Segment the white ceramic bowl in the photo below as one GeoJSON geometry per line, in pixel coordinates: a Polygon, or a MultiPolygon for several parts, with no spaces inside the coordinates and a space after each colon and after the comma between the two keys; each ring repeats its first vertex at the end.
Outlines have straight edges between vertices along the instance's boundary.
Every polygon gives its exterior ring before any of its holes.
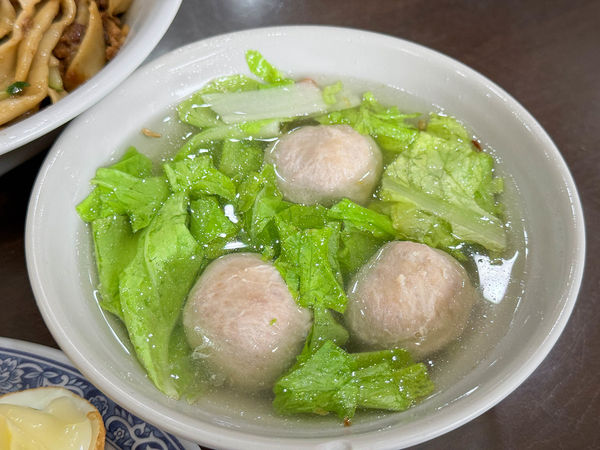
{"type": "Polygon", "coordinates": [[[56,135],[55,130],[87,109],[104,97],[136,69],[152,51],[167,30],[179,8],[182,0],[135,0],[124,17],[124,22],[130,26],[130,32],[125,43],[116,56],[98,74],[57,103],[46,108],[26,119],[0,130],[0,176],[6,172],[48,146],[56,135]]]}
{"type": "Polygon", "coordinates": [[[182,437],[215,447],[262,448],[266,446],[297,449],[319,445],[320,449],[363,448],[396,448],[421,442],[451,430],[479,415],[507,396],[533,372],[554,345],[565,325],[576,300],[584,264],[585,241],[582,211],[575,185],[557,148],[533,117],[500,87],[456,61],[421,46],[391,37],[348,29],[317,27],[286,27],[251,30],[212,38],[175,50],[142,68],[96,106],[75,120],[56,142],[42,168],[31,199],[26,232],[26,246],[29,275],[40,310],[55,339],[80,370],[105,393],[142,418],[182,437]],[[243,56],[246,49],[259,49],[278,67],[297,76],[320,74],[335,79],[349,76],[401,89],[464,120],[487,145],[495,148],[505,174],[516,179],[518,201],[528,239],[528,256],[514,272],[508,299],[498,305],[504,319],[467,339],[467,349],[448,363],[448,375],[439,375],[442,391],[405,413],[361,415],[349,428],[343,428],[335,418],[281,420],[259,406],[243,405],[245,415],[229,406],[230,398],[208,396],[196,406],[169,400],[153,387],[138,364],[114,336],[94,298],[89,237],[74,208],[90,191],[89,181],[98,167],[108,164],[139,136],[139,129],[163,116],[167,110],[214,77],[247,71],[243,56]],[[482,349],[476,358],[468,356],[482,349]]]}

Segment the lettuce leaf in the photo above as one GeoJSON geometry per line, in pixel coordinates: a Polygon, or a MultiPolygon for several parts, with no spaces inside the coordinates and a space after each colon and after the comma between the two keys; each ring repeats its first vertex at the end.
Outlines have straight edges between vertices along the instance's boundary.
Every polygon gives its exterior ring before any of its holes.
{"type": "Polygon", "coordinates": [[[385,363],[354,371],[360,387],[358,391],[357,406],[361,408],[382,409],[396,411],[403,411],[415,405],[419,399],[426,397],[434,390],[434,385],[428,375],[425,365],[421,363],[412,365],[398,370],[390,370],[390,365],[385,363]]]}
{"type": "Polygon", "coordinates": [[[96,176],[91,182],[97,186],[88,197],[77,206],[77,211],[83,220],[89,222],[102,218],[124,214],[128,215],[134,232],[139,230],[148,225],[155,214],[157,209],[168,195],[169,191],[165,180],[161,177],[154,177],[143,179],[132,176],[114,169],[102,168],[97,171],[96,176]]]}
{"type": "Polygon", "coordinates": [[[427,123],[426,128],[427,133],[447,141],[463,142],[467,144],[471,142],[471,138],[463,125],[454,118],[437,114],[431,114],[427,123]]]}
{"type": "Polygon", "coordinates": [[[117,214],[127,214],[130,218],[133,231],[135,232],[147,226],[150,222],[169,193],[166,181],[163,177],[138,178],[117,170],[109,168],[99,168],[91,182],[100,188],[102,194],[101,201],[105,207],[117,214]]]}
{"type": "Polygon", "coordinates": [[[392,218],[392,222],[398,237],[403,240],[410,240],[422,243],[434,248],[444,249],[460,260],[464,260],[465,256],[462,251],[462,243],[452,232],[452,227],[447,221],[435,215],[419,209],[417,205],[413,203],[400,200],[395,202],[376,202],[371,204],[370,207],[387,214],[392,218]]]}
{"type": "Polygon", "coordinates": [[[100,168],[96,171],[96,175],[91,181],[96,187],[76,208],[77,212],[84,221],[88,222],[117,215],[128,215],[134,232],[147,226],[159,207],[169,194],[168,187],[163,177],[151,177],[152,163],[147,157],[137,152],[136,148],[130,147],[118,162],[107,168],[100,168]]]}
{"type": "Polygon", "coordinates": [[[382,149],[392,152],[400,152],[406,150],[415,139],[418,134],[417,128],[408,121],[417,117],[421,114],[408,114],[402,113],[395,107],[384,107],[376,100],[372,93],[366,92],[359,107],[329,113],[315,119],[322,124],[345,124],[351,126],[362,134],[372,136],[382,149]]]}
{"type": "Polygon", "coordinates": [[[135,147],[131,146],[126,151],[122,158],[118,162],[111,166],[111,168],[139,178],[146,178],[152,176],[152,169],[153,165],[151,160],[146,156],[138,152],[135,147]]]}
{"type": "Polygon", "coordinates": [[[277,187],[275,171],[273,165],[265,165],[259,173],[255,172],[250,175],[240,184],[236,201],[237,210],[240,214],[244,225],[244,229],[253,248],[267,259],[273,258],[278,253],[278,233],[275,224],[275,218],[277,214],[289,206],[288,202],[284,201],[282,195],[277,187]]]}
{"type": "Polygon", "coordinates": [[[313,309],[313,325],[305,342],[304,348],[299,356],[298,354],[296,366],[306,361],[326,342],[330,341],[341,347],[345,345],[349,338],[349,333],[340,323],[336,317],[337,313],[317,305],[313,309]]]}
{"type": "Polygon", "coordinates": [[[285,209],[278,213],[278,218],[281,220],[301,229],[314,228],[323,228],[328,222],[328,209],[320,205],[289,204],[285,209]]]}
{"type": "Polygon", "coordinates": [[[225,124],[245,123],[278,118],[288,120],[290,118],[315,114],[321,114],[327,111],[328,107],[324,100],[321,89],[313,83],[299,83],[286,86],[275,86],[268,89],[229,93],[204,94],[202,98],[225,124]]]}
{"type": "Polygon", "coordinates": [[[280,135],[280,125],[281,123],[279,119],[266,119],[255,121],[229,125],[225,124],[205,129],[189,138],[174,157],[175,162],[188,159],[198,153],[206,152],[206,147],[213,146],[215,142],[227,139],[234,140],[257,139],[269,139],[280,135]]]}
{"type": "Polygon", "coordinates": [[[340,263],[340,268],[344,279],[347,283],[353,275],[369,260],[386,241],[385,239],[379,238],[354,226],[351,222],[344,221],[342,227],[340,234],[340,241],[338,253],[338,259],[340,263]]]}
{"type": "Polygon", "coordinates": [[[224,124],[218,117],[214,111],[201,99],[204,94],[241,92],[259,89],[260,82],[240,74],[230,76],[219,78],[209,83],[200,90],[196,92],[188,99],[180,103],[177,108],[178,115],[181,121],[199,128],[214,127],[224,124]]]}
{"type": "Polygon", "coordinates": [[[328,212],[328,218],[333,219],[342,220],[351,223],[357,229],[369,233],[374,237],[382,239],[391,239],[395,236],[396,232],[390,219],[387,215],[378,212],[361,206],[347,199],[344,199],[331,207],[328,212]]]}
{"type": "Polygon", "coordinates": [[[98,288],[101,297],[100,306],[104,309],[116,315],[122,319],[123,318],[119,293],[119,278],[121,274],[134,257],[136,253],[138,234],[133,233],[127,216],[119,215],[113,215],[108,217],[97,219],[92,222],[92,231],[99,282],[98,288]]]}
{"type": "Polygon", "coordinates": [[[281,220],[276,220],[281,244],[281,252],[275,264],[300,306],[311,308],[328,308],[344,313],[347,303],[347,298],[343,288],[342,278],[337,259],[339,236],[339,223],[330,223],[321,229],[310,229],[300,230],[296,227],[281,220]]]}
{"type": "Polygon", "coordinates": [[[204,251],[207,258],[212,259],[219,257],[226,252],[224,245],[237,234],[238,230],[237,226],[229,220],[215,198],[206,196],[190,202],[190,232],[204,251]]]}
{"type": "Polygon", "coordinates": [[[172,358],[180,358],[179,354],[170,354],[172,335],[180,319],[181,309],[188,293],[203,263],[202,252],[199,245],[187,228],[188,213],[188,199],[184,193],[175,193],[168,198],[150,224],[140,234],[135,257],[124,270],[120,278],[119,291],[124,322],[139,360],[146,370],[149,377],[160,390],[170,397],[178,397],[184,387],[178,383],[179,378],[172,373],[188,370],[172,358]]]}
{"type": "Polygon", "coordinates": [[[281,414],[313,413],[322,415],[333,411],[341,418],[352,418],[356,408],[356,398],[358,394],[358,386],[352,382],[352,358],[343,350],[330,341],[323,345],[302,364],[289,372],[278,380],[274,387],[275,396],[273,405],[277,412],[281,414]]]}
{"type": "Polygon", "coordinates": [[[365,208],[347,199],[343,199],[328,210],[327,215],[329,219],[339,220],[343,223],[340,236],[340,244],[338,254],[338,258],[343,276],[346,281],[387,241],[394,239],[397,233],[389,216],[371,209],[365,208]]]}
{"type": "Polygon", "coordinates": [[[256,76],[263,80],[266,84],[273,86],[282,86],[291,85],[296,82],[292,79],[287,77],[279,70],[267,61],[261,53],[255,50],[248,50],[245,55],[249,70],[256,76]]]}
{"type": "Polygon", "coordinates": [[[437,243],[439,248],[447,248],[451,241],[453,246],[465,241],[479,244],[493,252],[502,252],[506,246],[505,230],[499,215],[502,207],[495,202],[496,195],[502,190],[502,183],[493,177],[493,158],[489,155],[475,150],[470,140],[466,142],[459,124],[452,117],[434,117],[434,133],[421,132],[409,149],[398,155],[395,161],[386,168],[379,196],[383,201],[394,203],[389,212],[395,227],[405,238],[430,243],[437,243]]]}
{"type": "Polygon", "coordinates": [[[258,172],[262,166],[263,160],[263,147],[260,142],[246,140],[240,141],[224,140],[222,147],[221,155],[218,166],[218,169],[234,181],[239,182],[246,178],[253,172],[258,172]]]}
{"type": "Polygon", "coordinates": [[[335,83],[324,87],[322,92],[324,102],[328,105],[333,105],[338,101],[337,96],[343,89],[343,84],[339,81],[335,83]]]}
{"type": "Polygon", "coordinates": [[[423,364],[414,364],[407,352],[400,349],[367,353],[349,354],[330,341],[326,341],[319,349],[294,367],[276,382],[274,388],[275,398],[273,404],[276,410],[282,414],[313,413],[322,415],[331,412],[336,413],[340,418],[351,419],[354,415],[357,408],[367,408],[400,411],[407,409],[432,392],[434,387],[423,364]]]}
{"type": "Polygon", "coordinates": [[[185,192],[189,194],[193,197],[199,197],[204,194],[213,195],[217,195],[230,201],[234,200],[236,193],[235,185],[230,178],[215,168],[212,162],[212,158],[207,155],[201,155],[193,159],[187,159],[164,164],[164,170],[172,191],[175,192],[185,192]]]}

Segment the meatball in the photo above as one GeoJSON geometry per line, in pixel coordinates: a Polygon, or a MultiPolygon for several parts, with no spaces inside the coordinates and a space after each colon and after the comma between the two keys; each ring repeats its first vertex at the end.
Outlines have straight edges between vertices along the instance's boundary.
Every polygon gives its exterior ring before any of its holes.
{"type": "Polygon", "coordinates": [[[188,342],[194,351],[194,356],[202,358],[218,380],[240,390],[254,391],[272,388],[275,381],[295,360],[296,356],[300,353],[312,322],[311,313],[306,309],[298,307],[283,279],[273,264],[263,261],[258,255],[250,253],[240,253],[223,256],[210,263],[191,290],[183,312],[183,322],[188,342]]]}
{"type": "Polygon", "coordinates": [[[380,150],[371,138],[360,134],[348,125],[337,125],[329,126],[322,125],[301,127],[282,137],[266,155],[266,162],[274,164],[278,177],[278,186],[286,200],[309,205],[317,203],[328,206],[343,198],[348,198],[358,203],[365,203],[371,196],[382,171],[382,158],[380,150]]]}
{"type": "Polygon", "coordinates": [[[361,345],[370,349],[383,349],[397,347],[405,348],[417,359],[441,349],[459,336],[464,329],[476,297],[475,291],[463,266],[445,252],[418,243],[394,241],[383,246],[373,258],[359,270],[351,286],[345,319],[351,335],[361,345]]]}

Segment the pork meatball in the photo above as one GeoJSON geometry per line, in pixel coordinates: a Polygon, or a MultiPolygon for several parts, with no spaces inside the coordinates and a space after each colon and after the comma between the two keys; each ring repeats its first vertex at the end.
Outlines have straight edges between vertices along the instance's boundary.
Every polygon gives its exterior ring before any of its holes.
{"type": "Polygon", "coordinates": [[[414,357],[420,359],[446,346],[463,332],[476,297],[475,291],[464,268],[452,257],[446,253],[418,243],[394,241],[383,246],[373,258],[360,269],[351,286],[345,319],[351,335],[361,345],[372,350],[399,347],[407,349],[414,357]]]}
{"type": "Polygon", "coordinates": [[[237,389],[248,391],[255,391],[272,388],[275,381],[295,360],[296,356],[300,353],[312,322],[311,313],[306,309],[298,307],[281,275],[272,263],[263,261],[258,255],[250,253],[224,255],[210,263],[191,290],[183,312],[183,322],[188,342],[192,348],[195,356],[203,359],[216,378],[237,389]]]}
{"type": "Polygon", "coordinates": [[[329,126],[321,125],[301,127],[282,137],[266,155],[266,162],[274,165],[278,176],[278,186],[286,200],[307,205],[318,204],[328,206],[343,198],[348,198],[363,205],[371,196],[382,171],[382,158],[380,150],[370,137],[362,135],[346,124],[329,126]]]}

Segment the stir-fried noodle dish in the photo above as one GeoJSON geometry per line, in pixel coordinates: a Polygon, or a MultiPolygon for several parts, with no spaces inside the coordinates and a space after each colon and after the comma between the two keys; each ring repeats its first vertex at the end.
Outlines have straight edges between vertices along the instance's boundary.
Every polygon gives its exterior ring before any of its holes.
{"type": "Polygon", "coordinates": [[[124,42],[129,28],[121,22],[121,16],[130,6],[132,0],[0,0],[0,126],[8,125],[34,113],[47,104],[55,103],[93,76],[109,61],[113,58],[124,42]]]}

